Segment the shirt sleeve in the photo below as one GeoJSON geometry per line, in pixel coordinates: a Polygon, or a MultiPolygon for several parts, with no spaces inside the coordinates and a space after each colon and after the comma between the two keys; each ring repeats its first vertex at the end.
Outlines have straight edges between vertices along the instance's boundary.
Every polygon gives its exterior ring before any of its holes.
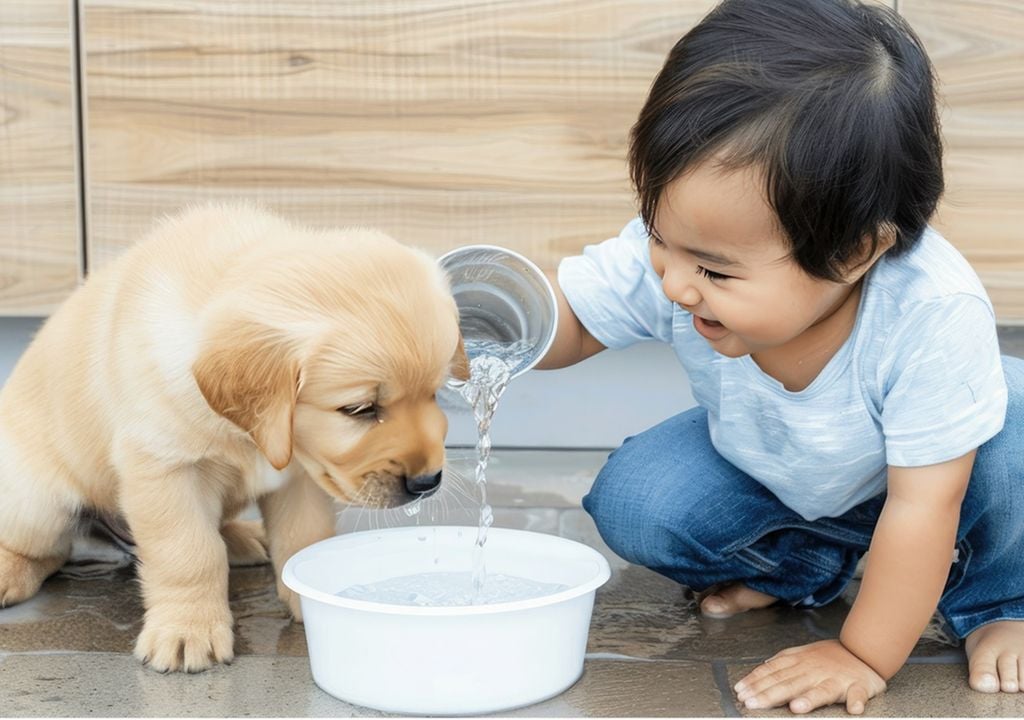
{"type": "Polygon", "coordinates": [[[586,246],[582,255],[564,258],[558,267],[558,282],[569,304],[585,328],[606,347],[620,349],[640,341],[653,340],[671,342],[673,305],[663,293],[660,279],[651,266],[647,233],[640,218],[635,218],[618,235],[597,245],[586,246]]]}
{"type": "Polygon", "coordinates": [[[931,465],[955,459],[980,446],[1001,430],[1005,419],[1007,395],[993,311],[985,299],[969,294],[958,294],[924,303],[902,319],[887,342],[882,368],[887,368],[884,374],[884,398],[881,418],[888,465],[904,467],[931,465]]]}

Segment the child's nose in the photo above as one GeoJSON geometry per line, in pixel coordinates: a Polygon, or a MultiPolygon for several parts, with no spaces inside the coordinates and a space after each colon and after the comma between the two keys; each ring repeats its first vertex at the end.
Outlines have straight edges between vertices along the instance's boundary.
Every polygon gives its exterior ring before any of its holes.
{"type": "Polygon", "coordinates": [[[677,268],[672,270],[666,270],[663,280],[663,291],[669,299],[685,308],[694,308],[702,302],[702,296],[692,281],[692,273],[686,273],[677,268]]]}

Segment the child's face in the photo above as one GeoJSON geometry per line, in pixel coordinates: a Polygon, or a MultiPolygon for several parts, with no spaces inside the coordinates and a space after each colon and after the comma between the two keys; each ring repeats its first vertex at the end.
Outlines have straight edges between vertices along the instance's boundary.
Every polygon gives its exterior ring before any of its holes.
{"type": "Polygon", "coordinates": [[[662,279],[665,296],[692,314],[695,328],[719,354],[735,357],[783,347],[798,339],[809,329],[831,316],[850,296],[855,284],[829,282],[809,276],[792,259],[774,213],[763,197],[763,182],[755,167],[736,170],[721,169],[712,159],[669,184],[660,199],[651,246],[652,265],[662,279]]]}

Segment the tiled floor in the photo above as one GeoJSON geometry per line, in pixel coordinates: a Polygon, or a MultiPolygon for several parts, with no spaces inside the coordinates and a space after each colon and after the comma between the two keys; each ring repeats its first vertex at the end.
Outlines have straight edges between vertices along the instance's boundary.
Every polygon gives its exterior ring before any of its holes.
{"type": "MultiPolygon", "coordinates": [[[[856,588],[851,585],[845,598],[822,610],[802,611],[774,608],[720,621],[701,617],[676,584],[652,572],[620,560],[605,547],[579,502],[606,456],[602,451],[496,451],[489,472],[489,499],[495,507],[495,525],[563,535],[600,549],[612,563],[613,577],[597,594],[584,675],[576,685],[552,700],[502,715],[520,717],[787,716],[784,710],[755,713],[739,709],[729,688],[748,667],[783,648],[837,635],[856,588]]],[[[57,576],[47,581],[39,595],[22,605],[0,610],[0,716],[332,716],[377,717],[383,714],[338,701],[320,690],[311,679],[302,627],[291,622],[276,597],[269,567],[232,569],[229,597],[236,622],[236,662],[194,675],[162,675],[143,668],[130,654],[143,612],[137,586],[129,569],[86,581],[57,576]]],[[[907,665],[891,682],[888,692],[869,703],[866,716],[901,717],[964,716],[1024,717],[1024,695],[981,695],[968,689],[963,654],[928,630],[907,665]]],[[[477,500],[454,488],[470,488],[471,450],[452,451],[452,465],[464,478],[412,519],[398,509],[378,514],[346,509],[339,518],[340,531],[404,524],[476,524],[477,500]]],[[[1003,331],[1004,349],[1024,355],[1024,330],[1003,331]]],[[[816,716],[844,716],[840,707],[816,711],[816,716]]]]}

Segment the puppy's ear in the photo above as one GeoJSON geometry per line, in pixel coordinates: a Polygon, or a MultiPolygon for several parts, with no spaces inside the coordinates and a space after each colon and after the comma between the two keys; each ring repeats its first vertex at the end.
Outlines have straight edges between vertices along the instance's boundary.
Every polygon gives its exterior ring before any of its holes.
{"type": "Polygon", "coordinates": [[[456,350],[452,358],[450,365],[450,373],[452,377],[465,382],[470,379],[470,366],[467,354],[465,350],[462,336],[460,334],[456,350]]]}
{"type": "Polygon", "coordinates": [[[300,382],[301,364],[295,351],[279,331],[251,321],[240,321],[233,323],[223,323],[211,335],[192,368],[193,374],[203,396],[212,409],[250,434],[252,438],[274,468],[279,470],[288,465],[292,454],[292,423],[300,382]]]}

